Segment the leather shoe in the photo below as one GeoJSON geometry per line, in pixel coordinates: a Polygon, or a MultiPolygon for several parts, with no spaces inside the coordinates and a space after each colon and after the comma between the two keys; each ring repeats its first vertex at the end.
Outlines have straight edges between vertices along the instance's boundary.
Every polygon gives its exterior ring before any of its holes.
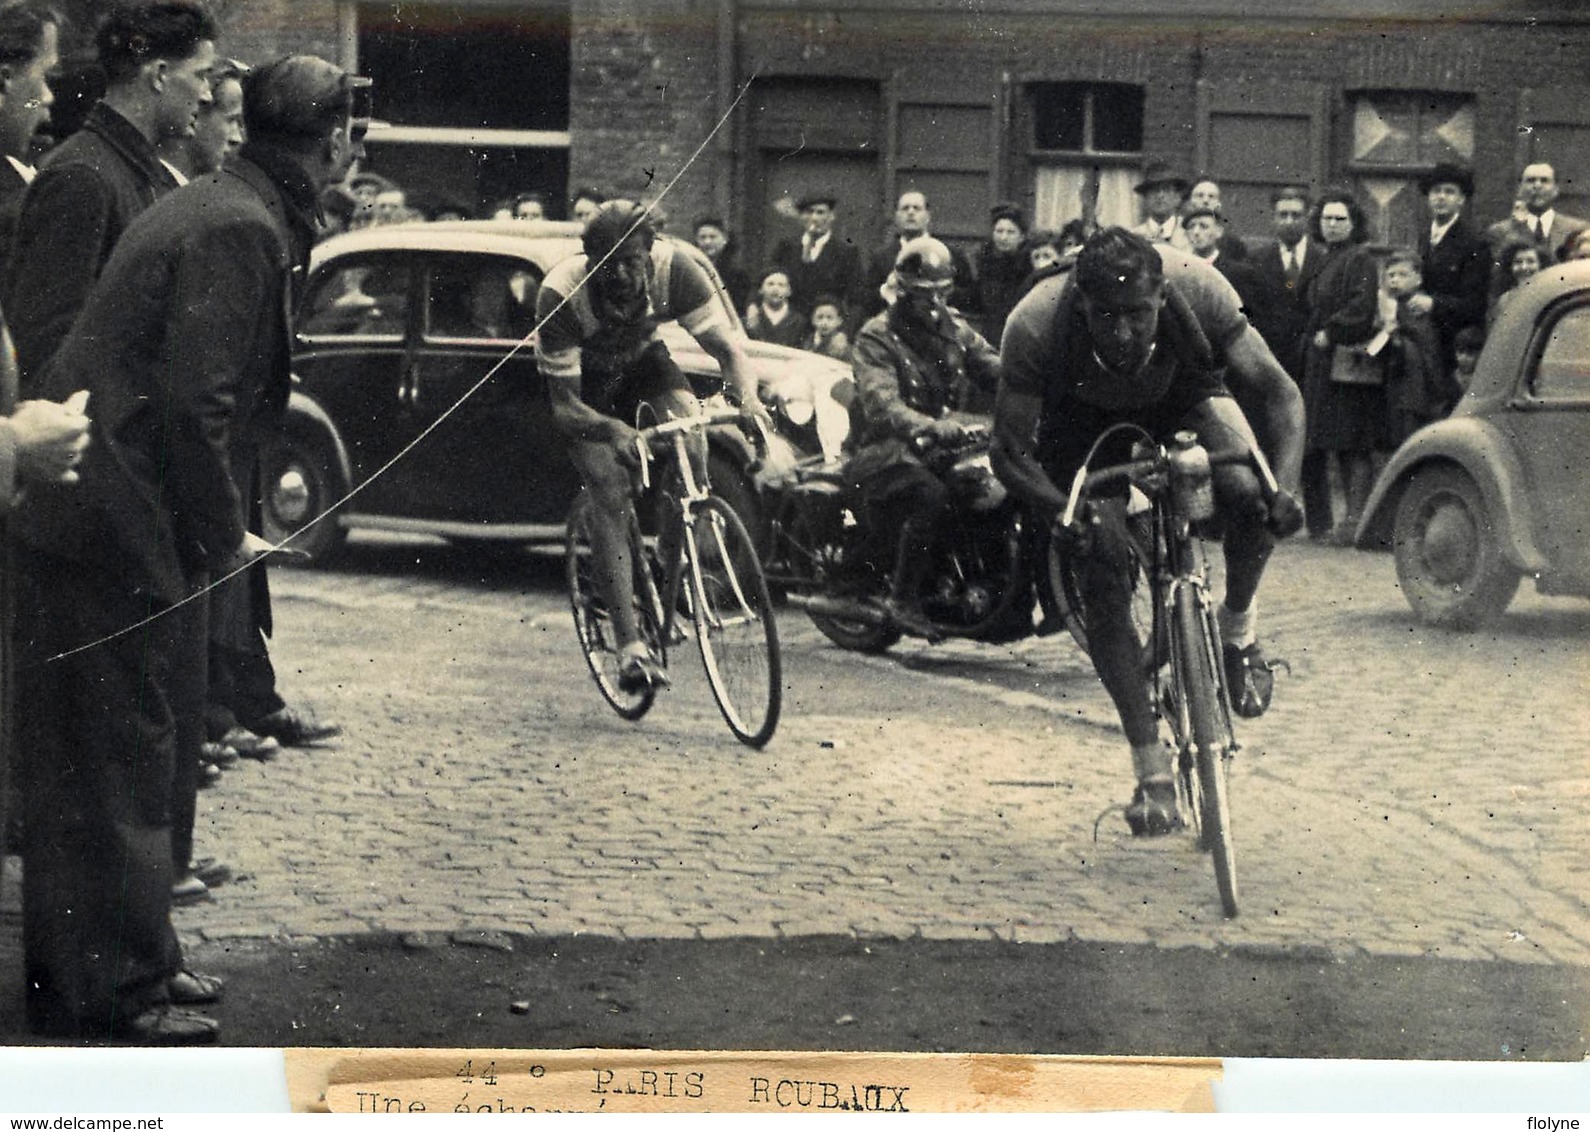
{"type": "Polygon", "coordinates": [[[224,987],[224,980],[217,976],[182,969],[170,978],[167,985],[170,1002],[178,1006],[188,1006],[212,1004],[220,1001],[224,987]]]}
{"type": "Polygon", "coordinates": [[[281,742],[273,736],[257,734],[241,726],[236,726],[227,731],[220,741],[234,750],[243,757],[264,761],[273,758],[281,749],[281,742]]]}
{"type": "Polygon", "coordinates": [[[210,899],[209,888],[201,879],[189,872],[177,879],[172,885],[172,904],[178,906],[190,905],[210,899]]]}
{"type": "Polygon", "coordinates": [[[206,856],[193,859],[187,872],[200,881],[208,888],[213,888],[232,880],[233,870],[228,864],[213,857],[206,856]]]}
{"type": "Polygon", "coordinates": [[[201,751],[201,762],[211,764],[223,769],[235,765],[239,757],[239,752],[224,741],[207,741],[202,744],[201,751]]]}
{"type": "Polygon", "coordinates": [[[200,762],[198,769],[197,788],[206,789],[212,786],[222,778],[222,771],[220,767],[212,763],[200,762]]]}
{"type": "Polygon", "coordinates": [[[160,1004],[132,1017],[118,1022],[112,1028],[112,1035],[115,1039],[153,1046],[174,1046],[208,1044],[218,1040],[219,1024],[208,1016],[167,1004],[160,1004]]]}
{"type": "Polygon", "coordinates": [[[285,707],[247,725],[247,729],[256,735],[274,738],[281,746],[303,746],[335,737],[343,733],[339,724],[307,719],[291,709],[285,707]]]}

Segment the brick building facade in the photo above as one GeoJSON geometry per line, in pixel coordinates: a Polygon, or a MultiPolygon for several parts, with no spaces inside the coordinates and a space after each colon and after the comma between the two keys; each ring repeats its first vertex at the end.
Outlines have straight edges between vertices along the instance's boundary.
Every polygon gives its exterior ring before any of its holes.
{"type": "Polygon", "coordinates": [[[540,187],[556,203],[577,183],[663,201],[679,230],[700,213],[724,215],[754,255],[789,228],[787,199],[820,185],[840,193],[845,230],[865,244],[881,239],[896,192],[918,187],[931,195],[938,232],[968,242],[982,234],[989,204],[1013,199],[1046,225],[1088,210],[1103,220],[1133,220],[1132,182],[1150,156],[1220,179],[1236,230],[1263,233],[1269,189],[1284,182],[1357,184],[1382,240],[1409,240],[1420,219],[1412,181],[1438,159],[1471,163],[1478,173],[1473,212],[1484,221],[1507,213],[1519,165],[1535,158],[1556,164],[1567,211],[1583,214],[1590,196],[1590,14],[1568,0],[1489,4],[1460,20],[1442,0],[1312,0],[1305,18],[1253,0],[1118,0],[1107,19],[1090,0],[423,0],[400,4],[352,0],[231,0],[222,4],[229,54],[254,60],[287,50],[313,50],[374,75],[378,114],[394,126],[373,136],[371,166],[405,183],[445,191],[479,205],[512,188],[540,187]]]}

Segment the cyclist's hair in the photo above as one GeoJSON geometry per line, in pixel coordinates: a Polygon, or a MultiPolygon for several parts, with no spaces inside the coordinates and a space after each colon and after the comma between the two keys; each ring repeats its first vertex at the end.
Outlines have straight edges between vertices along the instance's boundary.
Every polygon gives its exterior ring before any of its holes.
{"type": "Polygon", "coordinates": [[[635,201],[620,198],[606,201],[588,224],[583,234],[582,245],[584,253],[592,263],[604,257],[632,234],[640,236],[649,251],[656,238],[656,231],[648,209],[635,201]]]}
{"type": "Polygon", "coordinates": [[[1089,299],[1108,299],[1142,282],[1156,284],[1163,280],[1164,272],[1160,255],[1147,239],[1119,226],[1111,226],[1099,230],[1087,240],[1078,256],[1074,270],[1074,278],[1079,291],[1089,299]]]}
{"type": "Polygon", "coordinates": [[[43,45],[45,27],[53,24],[59,29],[63,27],[63,19],[56,9],[47,4],[25,0],[0,10],[0,65],[15,66],[26,66],[36,57],[43,45]]]}
{"type": "Polygon", "coordinates": [[[207,6],[198,0],[125,0],[115,6],[99,25],[95,40],[98,60],[111,85],[126,80],[153,59],[185,60],[194,56],[203,41],[218,39],[217,23],[207,6]]]}

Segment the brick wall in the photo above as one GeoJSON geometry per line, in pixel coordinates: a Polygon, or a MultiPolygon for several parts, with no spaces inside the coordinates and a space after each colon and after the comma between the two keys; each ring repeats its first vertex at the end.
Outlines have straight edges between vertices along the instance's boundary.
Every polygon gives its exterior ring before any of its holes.
{"type": "Polygon", "coordinates": [[[713,147],[686,169],[692,154],[712,130],[722,112],[717,103],[717,45],[715,6],[707,0],[661,0],[643,6],[621,0],[575,0],[573,7],[570,186],[591,183],[611,193],[651,200],[676,176],[680,178],[662,202],[672,233],[686,233],[693,217],[723,208],[728,167],[713,147]]]}

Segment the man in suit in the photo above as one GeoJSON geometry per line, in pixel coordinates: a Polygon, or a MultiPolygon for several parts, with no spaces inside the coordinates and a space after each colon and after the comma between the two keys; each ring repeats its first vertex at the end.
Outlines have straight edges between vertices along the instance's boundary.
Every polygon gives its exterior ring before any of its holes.
{"type": "Polygon", "coordinates": [[[1524,206],[1523,212],[1492,224],[1486,232],[1494,256],[1510,239],[1532,240],[1542,251],[1543,264],[1557,261],[1563,249],[1577,233],[1590,226],[1590,221],[1556,212],[1554,205],[1560,193],[1552,164],[1541,162],[1527,165],[1521,173],[1517,198],[1524,206]]]}
{"type": "Polygon", "coordinates": [[[1294,381],[1302,382],[1307,288],[1323,262],[1322,250],[1312,247],[1308,235],[1309,193],[1302,185],[1280,187],[1271,194],[1274,240],[1249,257],[1259,286],[1258,300],[1250,317],[1256,329],[1294,381]]]}
{"type": "MultiPolygon", "coordinates": [[[[913,240],[931,234],[931,210],[926,194],[917,190],[908,190],[899,195],[894,215],[894,237],[870,257],[856,313],[861,317],[883,312],[890,305],[880,290],[894,271],[896,261],[903,246],[913,240]]],[[[959,248],[946,244],[954,267],[954,284],[949,296],[949,305],[959,313],[968,313],[971,305],[973,275],[968,258],[959,248]]]]}
{"type": "Polygon", "coordinates": [[[1419,186],[1426,199],[1430,217],[1430,228],[1421,234],[1418,250],[1422,261],[1422,290],[1407,299],[1409,311],[1430,317],[1437,332],[1443,373],[1451,374],[1455,360],[1454,339],[1467,326],[1484,326],[1492,259],[1488,243],[1463,214],[1466,202],[1473,192],[1472,172],[1454,164],[1440,163],[1421,179],[1419,186]]]}
{"type": "Polygon", "coordinates": [[[1179,212],[1191,188],[1190,179],[1175,170],[1168,161],[1154,159],[1146,163],[1141,181],[1133,188],[1141,200],[1146,219],[1131,231],[1155,243],[1166,243],[1187,253],[1190,249],[1179,212]]]}
{"type": "Polygon", "coordinates": [[[850,239],[836,234],[834,228],[837,217],[837,198],[831,193],[816,191],[796,201],[804,231],[799,239],[789,238],[779,241],[770,257],[770,264],[784,271],[791,285],[791,305],[808,319],[816,299],[824,293],[842,298],[850,311],[857,309],[863,278],[861,250],[850,239]]]}
{"type": "Polygon", "coordinates": [[[36,380],[72,325],[115,244],[131,220],[177,184],[156,154],[155,144],[165,136],[191,134],[199,107],[210,100],[209,72],[215,61],[216,22],[200,0],[143,0],[115,8],[96,33],[97,56],[107,78],[107,93],[90,111],[82,129],[53,151],[24,195],[13,248],[0,293],[13,330],[24,389],[36,380]]]}
{"type": "Polygon", "coordinates": [[[170,919],[172,872],[171,822],[179,720],[175,673],[183,657],[206,648],[178,607],[199,593],[206,576],[224,576],[253,563],[269,544],[247,532],[247,485],[238,483],[232,437],[252,435],[284,412],[290,387],[292,279],[308,263],[320,192],[343,177],[363,149],[352,117],[354,78],[318,57],[292,56],[251,71],[245,86],[246,146],[236,161],[158,202],[128,227],[40,383],[48,390],[85,382],[93,405],[92,440],[73,490],[41,490],[15,521],[22,552],[19,639],[25,646],[19,725],[27,754],[24,937],[29,1023],[38,1033],[67,1038],[112,1037],[151,1043],[186,1044],[215,1040],[216,1022],[183,1006],[216,1001],[220,981],[185,970],[170,919]]]}
{"type": "Polygon", "coordinates": [[[23,193],[36,174],[32,161],[39,128],[48,120],[54,98],[47,78],[59,64],[58,46],[61,19],[53,9],[36,3],[23,3],[0,10],[0,79],[6,94],[0,104],[0,182],[0,270],[9,258],[23,193]]]}

